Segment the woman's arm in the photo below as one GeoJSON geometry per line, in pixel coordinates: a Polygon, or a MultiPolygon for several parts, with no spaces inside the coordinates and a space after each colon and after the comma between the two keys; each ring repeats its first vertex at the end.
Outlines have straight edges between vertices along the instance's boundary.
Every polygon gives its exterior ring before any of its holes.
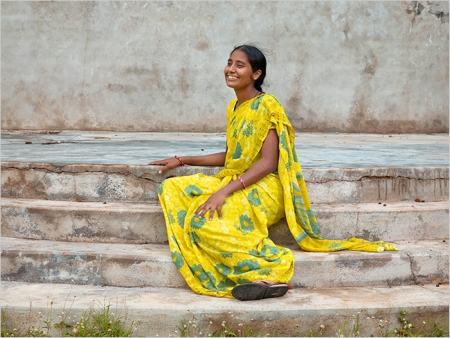
{"type": "MultiPolygon", "coordinates": [[[[278,136],[276,130],[270,129],[261,149],[261,159],[246,171],[244,174],[240,176],[246,186],[256,183],[270,173],[277,169],[279,152],[278,147],[278,136]]],[[[209,209],[210,213],[210,220],[212,220],[215,211],[217,210],[219,218],[221,220],[221,209],[225,201],[227,195],[244,188],[239,179],[237,179],[229,183],[214,194],[203,204],[196,210],[195,214],[202,218],[209,209]]]]}
{"type": "MultiPolygon", "coordinates": [[[[226,152],[222,152],[213,154],[200,156],[185,156],[179,157],[183,163],[196,166],[224,166],[226,152]]],[[[180,160],[173,158],[169,158],[165,159],[156,161],[148,162],[149,165],[165,165],[159,172],[161,175],[167,171],[176,167],[180,166],[181,164],[180,160]]]]}

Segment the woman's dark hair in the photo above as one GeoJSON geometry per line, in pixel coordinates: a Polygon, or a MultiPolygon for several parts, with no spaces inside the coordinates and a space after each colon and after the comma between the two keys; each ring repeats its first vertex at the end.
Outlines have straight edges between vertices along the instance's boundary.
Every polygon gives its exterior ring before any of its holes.
{"type": "Polygon", "coordinates": [[[252,68],[253,73],[261,69],[261,74],[255,82],[254,86],[258,91],[262,92],[262,87],[266,74],[266,64],[267,64],[265,56],[257,47],[250,45],[239,45],[234,48],[230,55],[237,50],[242,50],[247,56],[249,62],[252,68]]]}

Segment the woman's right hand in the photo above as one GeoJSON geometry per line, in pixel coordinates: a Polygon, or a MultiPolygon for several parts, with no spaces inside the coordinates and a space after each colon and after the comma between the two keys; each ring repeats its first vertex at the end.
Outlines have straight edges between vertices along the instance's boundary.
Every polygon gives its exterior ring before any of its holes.
{"type": "Polygon", "coordinates": [[[174,158],[169,158],[165,159],[156,161],[148,162],[148,165],[163,165],[164,167],[157,173],[162,174],[163,174],[167,171],[176,167],[181,166],[181,162],[178,159],[174,158]]]}
{"type": "Polygon", "coordinates": [[[197,166],[223,166],[225,161],[226,152],[212,154],[199,156],[184,156],[180,159],[178,156],[161,160],[156,161],[148,162],[149,165],[161,165],[165,166],[159,171],[159,174],[163,174],[167,171],[174,168],[178,167],[182,165],[197,166]]]}

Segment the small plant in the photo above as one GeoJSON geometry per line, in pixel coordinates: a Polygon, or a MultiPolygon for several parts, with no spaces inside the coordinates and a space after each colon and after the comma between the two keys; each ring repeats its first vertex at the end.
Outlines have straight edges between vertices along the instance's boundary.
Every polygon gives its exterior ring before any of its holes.
{"type": "Polygon", "coordinates": [[[441,326],[440,324],[435,321],[428,321],[430,322],[426,323],[426,332],[429,332],[430,336],[433,337],[449,337],[449,331],[441,326]]]}
{"type": "Polygon", "coordinates": [[[214,331],[211,336],[214,337],[236,337],[236,334],[226,325],[226,321],[223,321],[221,325],[221,330],[217,331],[214,331]]]}
{"type": "Polygon", "coordinates": [[[402,309],[400,312],[400,316],[398,319],[401,325],[400,328],[393,329],[396,336],[405,337],[411,337],[413,333],[412,330],[413,328],[412,324],[408,322],[407,315],[408,314],[406,310],[402,309]]]}
{"type": "Polygon", "coordinates": [[[394,329],[391,335],[399,337],[449,337],[449,331],[443,327],[435,320],[423,321],[421,326],[419,327],[414,326],[408,319],[407,316],[408,314],[406,310],[402,309],[400,312],[400,316],[398,320],[401,325],[399,328],[394,329]]]}
{"type": "MultiPolygon", "coordinates": [[[[132,322],[129,328],[124,328],[124,323],[121,317],[111,312],[111,304],[104,304],[100,303],[99,309],[90,309],[82,314],[78,322],[74,316],[70,316],[68,311],[63,310],[59,316],[58,322],[53,324],[53,302],[50,301],[46,319],[42,319],[43,327],[37,327],[32,326],[26,329],[22,328],[16,328],[15,324],[8,321],[6,310],[2,309],[2,316],[1,337],[48,337],[52,336],[69,337],[130,337],[134,327],[136,331],[135,321],[132,322]],[[12,327],[12,329],[8,329],[7,326],[12,327]]],[[[31,315],[31,305],[30,307],[30,317],[31,315]]]]}
{"type": "MultiPolygon", "coordinates": [[[[181,322],[181,326],[177,328],[180,332],[181,337],[189,337],[189,331],[188,327],[186,323],[186,320],[183,319],[181,322]]],[[[175,331],[175,333],[178,333],[178,331],[175,331]]]]}
{"type": "Polygon", "coordinates": [[[356,321],[353,326],[353,334],[355,337],[359,336],[360,323],[360,319],[359,312],[356,317],[356,321]]]}
{"type": "Polygon", "coordinates": [[[122,318],[111,312],[111,304],[106,305],[100,303],[100,310],[90,310],[83,313],[80,320],[73,325],[62,324],[66,328],[70,327],[72,329],[65,331],[65,336],[88,337],[130,337],[132,332],[132,328],[135,323],[133,320],[130,329],[125,329],[123,326],[122,318]]]}
{"type": "MultiPolygon", "coordinates": [[[[245,329],[243,323],[239,323],[234,330],[231,326],[235,326],[237,325],[230,324],[225,320],[223,320],[219,329],[212,330],[213,321],[209,321],[209,325],[200,329],[197,326],[195,319],[190,320],[182,319],[181,324],[175,332],[176,334],[180,334],[181,337],[199,337],[203,336],[208,337],[255,337],[249,324],[245,329]]],[[[272,336],[269,334],[264,335],[261,329],[258,336],[272,336]]]]}

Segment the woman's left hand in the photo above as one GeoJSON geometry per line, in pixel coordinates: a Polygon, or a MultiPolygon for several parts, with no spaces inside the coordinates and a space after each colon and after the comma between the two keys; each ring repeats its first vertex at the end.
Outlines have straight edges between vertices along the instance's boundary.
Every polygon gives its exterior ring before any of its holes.
{"type": "Polygon", "coordinates": [[[210,196],[207,201],[203,204],[199,206],[195,213],[198,217],[203,218],[208,211],[209,209],[209,220],[211,221],[213,218],[215,211],[217,211],[219,219],[221,220],[222,219],[222,215],[221,211],[227,195],[223,192],[219,190],[219,191],[210,196]]]}

